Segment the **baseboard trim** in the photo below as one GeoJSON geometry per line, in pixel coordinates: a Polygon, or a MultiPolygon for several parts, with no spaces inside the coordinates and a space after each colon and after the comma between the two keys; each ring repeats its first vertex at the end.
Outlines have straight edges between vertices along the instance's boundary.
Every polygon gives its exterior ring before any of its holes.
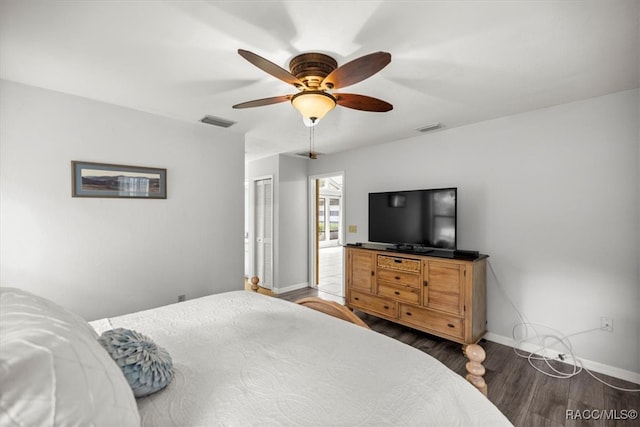
{"type": "Polygon", "coordinates": [[[308,287],[308,283],[306,282],[302,282],[304,283],[300,283],[291,285],[281,288],[275,288],[271,290],[276,294],[279,294],[289,292],[308,287]]]}
{"type": "MultiPolygon", "coordinates": [[[[631,382],[636,384],[640,384],[640,373],[633,372],[612,366],[589,360],[583,358],[579,358],[580,361],[585,368],[595,373],[599,373],[631,382]]],[[[486,340],[514,348],[517,344],[513,339],[489,332],[484,337],[486,340]]],[[[530,343],[523,343],[519,348],[524,351],[531,352],[536,352],[540,347],[530,343]]],[[[557,356],[561,353],[547,348],[547,357],[559,360],[557,356]]]]}

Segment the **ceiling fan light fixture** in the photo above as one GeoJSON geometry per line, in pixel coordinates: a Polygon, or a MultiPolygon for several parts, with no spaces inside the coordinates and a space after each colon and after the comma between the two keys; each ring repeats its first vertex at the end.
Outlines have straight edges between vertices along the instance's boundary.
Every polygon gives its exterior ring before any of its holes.
{"type": "Polygon", "coordinates": [[[302,114],[303,118],[319,120],[323,118],[326,114],[334,108],[336,104],[336,99],[331,95],[322,91],[303,91],[294,95],[291,99],[291,104],[302,114]]]}

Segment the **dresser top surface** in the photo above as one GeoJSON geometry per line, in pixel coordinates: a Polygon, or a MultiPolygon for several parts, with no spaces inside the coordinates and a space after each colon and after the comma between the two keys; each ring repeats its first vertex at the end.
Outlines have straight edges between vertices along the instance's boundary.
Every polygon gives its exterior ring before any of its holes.
{"type": "Polygon", "coordinates": [[[431,249],[417,248],[413,250],[403,249],[399,249],[395,247],[384,244],[372,243],[354,243],[343,245],[347,248],[370,250],[388,253],[390,255],[398,254],[414,256],[424,256],[428,257],[441,258],[464,261],[476,261],[488,258],[488,255],[484,254],[480,254],[477,256],[470,256],[462,255],[453,250],[431,249]]]}

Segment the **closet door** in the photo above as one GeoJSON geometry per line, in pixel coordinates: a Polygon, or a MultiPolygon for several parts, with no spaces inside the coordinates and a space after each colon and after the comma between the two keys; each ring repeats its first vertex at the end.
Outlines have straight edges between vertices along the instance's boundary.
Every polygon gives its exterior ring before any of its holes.
{"type": "Polygon", "coordinates": [[[260,279],[260,286],[273,290],[273,185],[272,178],[259,179],[254,181],[255,233],[254,257],[255,263],[255,273],[260,279]]]}

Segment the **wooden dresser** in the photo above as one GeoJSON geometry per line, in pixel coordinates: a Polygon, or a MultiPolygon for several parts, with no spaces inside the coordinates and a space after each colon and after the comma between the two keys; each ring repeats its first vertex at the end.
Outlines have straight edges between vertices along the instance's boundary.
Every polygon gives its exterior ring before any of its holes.
{"type": "Polygon", "coordinates": [[[426,332],[446,339],[464,344],[477,343],[486,331],[486,254],[472,260],[446,258],[385,250],[375,247],[346,245],[345,252],[346,303],[348,307],[426,332]]]}

